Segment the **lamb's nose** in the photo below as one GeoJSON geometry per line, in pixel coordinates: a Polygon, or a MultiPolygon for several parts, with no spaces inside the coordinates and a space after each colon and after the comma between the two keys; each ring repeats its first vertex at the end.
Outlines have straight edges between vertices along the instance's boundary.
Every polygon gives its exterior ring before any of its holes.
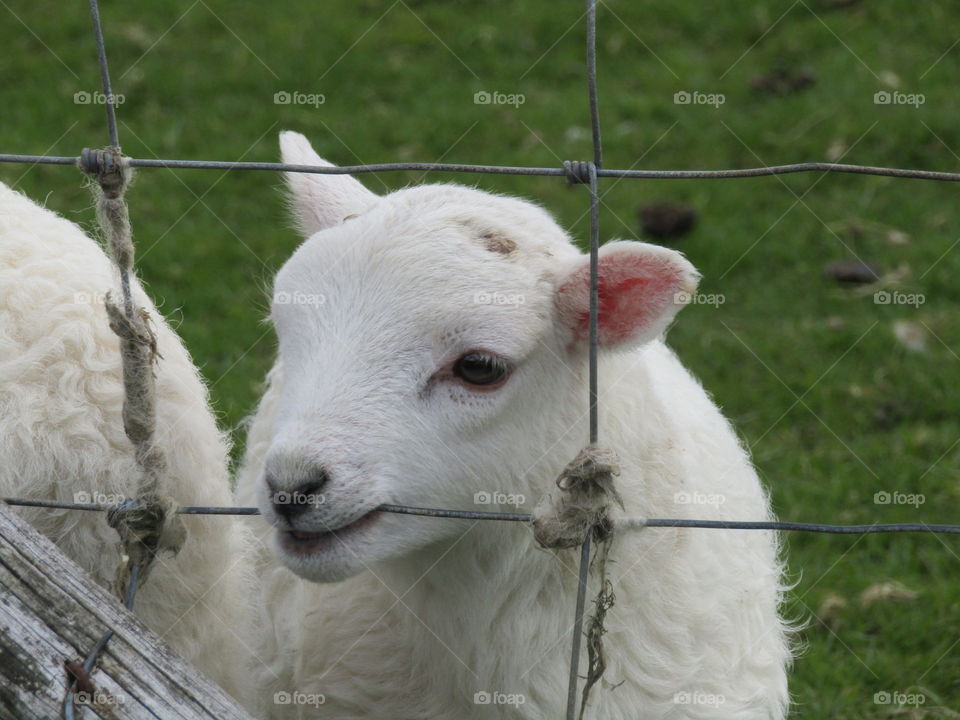
{"type": "Polygon", "coordinates": [[[273,510],[280,516],[288,520],[292,519],[315,507],[324,503],[324,498],[322,490],[329,478],[325,468],[319,467],[314,469],[296,485],[289,489],[278,489],[279,484],[274,477],[267,475],[266,482],[271,494],[270,500],[273,510]]]}

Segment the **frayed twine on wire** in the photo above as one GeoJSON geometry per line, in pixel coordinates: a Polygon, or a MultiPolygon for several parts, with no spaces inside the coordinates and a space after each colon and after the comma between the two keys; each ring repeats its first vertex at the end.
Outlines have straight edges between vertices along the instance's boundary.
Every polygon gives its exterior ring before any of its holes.
{"type": "Polygon", "coordinates": [[[126,597],[133,566],[139,566],[140,581],[145,580],[155,557],[162,550],[178,553],[187,533],[172,499],[157,495],[160,479],[167,466],[163,451],[153,443],[156,426],[156,396],[154,366],[159,357],[156,338],[147,311],[136,306],[132,296],[130,276],[133,270],[134,248],[125,193],[130,181],[130,171],[118,147],[109,147],[102,150],[84,150],[79,167],[96,181],[97,216],[112,258],[120,274],[122,297],[120,302],[115,301],[111,293],[107,294],[106,309],[110,328],[119,337],[124,389],[122,419],[125,432],[134,447],[135,457],[142,474],[137,500],[120,504],[108,512],[107,522],[118,531],[122,541],[123,560],[118,568],[116,582],[118,595],[126,597]]]}
{"type": "MultiPolygon", "coordinates": [[[[581,696],[581,705],[579,715],[579,720],[583,719],[590,691],[603,675],[606,669],[606,657],[603,645],[603,635],[607,632],[604,623],[606,614],[615,605],[615,596],[612,583],[608,578],[606,572],[606,565],[613,537],[612,533],[599,547],[596,557],[600,579],[600,589],[594,601],[594,612],[587,621],[585,630],[588,659],[587,674],[581,696]]],[[[622,682],[612,686],[617,687],[622,682]]]]}
{"type": "Polygon", "coordinates": [[[129,317],[120,305],[113,300],[112,295],[107,293],[106,306],[110,327],[120,340],[125,395],[122,416],[125,433],[134,446],[138,463],[144,471],[144,481],[140,491],[145,494],[155,492],[160,477],[165,469],[165,460],[161,450],[154,445],[156,394],[153,367],[159,357],[156,338],[151,327],[148,312],[137,307],[129,317]]]}
{"type": "Polygon", "coordinates": [[[600,588],[594,602],[594,612],[587,622],[586,630],[588,661],[587,675],[582,692],[579,716],[582,720],[591,689],[605,673],[606,663],[603,642],[605,615],[615,602],[612,585],[607,576],[606,566],[614,533],[614,524],[610,517],[611,504],[615,503],[623,510],[623,502],[614,485],[614,479],[621,472],[616,454],[595,444],[586,446],[564,469],[557,480],[557,485],[563,492],[557,497],[545,496],[534,510],[532,523],[535,539],[544,548],[560,549],[581,546],[589,535],[598,544],[594,558],[600,581],[600,588]]]}
{"type": "Polygon", "coordinates": [[[162,550],[176,555],[185,542],[187,534],[185,525],[172,498],[147,493],[137,499],[124,502],[107,512],[107,523],[117,531],[121,538],[125,559],[118,567],[115,582],[118,594],[122,597],[126,595],[129,586],[131,569],[135,565],[140,565],[139,584],[146,580],[154,559],[162,550]]]}
{"type": "Polygon", "coordinates": [[[532,521],[535,539],[542,547],[558,549],[581,546],[591,531],[598,542],[604,542],[612,534],[613,524],[609,516],[610,504],[615,501],[622,509],[622,500],[614,485],[614,479],[620,472],[617,456],[611,451],[592,444],[585,447],[564,469],[555,484],[563,491],[557,498],[547,494],[538,504],[534,511],[532,521]]]}

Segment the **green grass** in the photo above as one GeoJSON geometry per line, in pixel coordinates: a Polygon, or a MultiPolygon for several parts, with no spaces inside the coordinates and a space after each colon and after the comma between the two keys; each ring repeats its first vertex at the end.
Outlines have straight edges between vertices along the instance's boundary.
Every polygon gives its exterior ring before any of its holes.
{"type": "MultiPolygon", "coordinates": [[[[602,237],[637,237],[636,208],[651,199],[690,202],[701,213],[698,228],[677,244],[704,273],[703,292],[724,294],[725,304],[686,309],[670,340],[746,438],[783,519],[849,523],[959,520],[960,336],[957,186],[944,183],[815,174],[734,181],[604,181],[602,237]],[[822,275],[824,263],[857,255],[899,275],[898,290],[925,294],[921,307],[883,305],[839,287],[822,275]],[[896,341],[891,327],[898,319],[916,323],[929,334],[926,352],[913,352],[896,341]],[[878,490],[924,494],[921,507],[875,505],[878,490]],[[906,234],[907,244],[891,244],[890,230],[906,234]]],[[[103,15],[116,92],[125,94],[120,131],[125,153],[140,157],[275,160],[277,130],[288,127],[308,134],[321,154],[339,163],[432,160],[550,166],[590,157],[579,2],[370,2],[252,4],[160,0],[144,5],[105,2],[103,15]],[[474,105],[477,90],[525,94],[521,108],[474,105]],[[321,108],[272,104],[275,91],[324,93],[321,108]]],[[[613,0],[600,7],[598,57],[606,167],[719,168],[827,159],[832,151],[848,162],[957,171],[960,146],[957,33],[960,7],[898,0],[833,8],[824,0],[803,3],[613,0]],[[749,89],[750,78],[778,67],[810,68],[817,83],[792,95],[766,96],[749,89]],[[899,90],[926,96],[920,108],[874,105],[873,95],[899,81],[899,90]],[[681,89],[725,94],[721,107],[675,105],[672,96],[681,89]]],[[[799,582],[789,604],[794,615],[809,617],[832,595],[848,603],[829,617],[830,629],[812,621],[791,681],[799,718],[903,718],[873,699],[878,691],[923,692],[927,702],[908,717],[945,718],[960,707],[960,561],[956,539],[908,535],[853,538],[793,534],[788,538],[789,564],[799,582]],[[864,589],[892,579],[919,593],[914,599],[860,604],[864,589]]],[[[273,352],[273,336],[261,322],[270,275],[299,243],[284,215],[277,175],[262,173],[143,170],[129,197],[139,253],[139,272],[181,333],[210,383],[223,424],[233,428],[250,412],[273,352]]],[[[75,91],[96,89],[98,80],[85,2],[39,1],[1,7],[0,152],[71,154],[106,142],[102,108],[72,102],[75,91]]],[[[587,236],[586,193],[555,178],[437,176],[537,199],[580,239],[587,236]]],[[[0,178],[92,228],[91,201],[76,171],[66,168],[4,166],[0,178]]],[[[396,188],[420,179],[411,173],[365,177],[373,190],[396,188]]]]}

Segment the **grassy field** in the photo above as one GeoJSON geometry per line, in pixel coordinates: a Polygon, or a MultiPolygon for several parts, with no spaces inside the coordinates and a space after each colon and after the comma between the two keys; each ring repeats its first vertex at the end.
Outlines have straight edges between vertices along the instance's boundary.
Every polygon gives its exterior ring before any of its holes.
{"type": "MultiPolygon", "coordinates": [[[[723,295],[723,304],[689,307],[671,333],[671,342],[746,438],[783,519],[842,523],[959,521],[960,296],[957,185],[916,180],[809,174],[776,178],[722,181],[603,181],[602,237],[639,238],[638,207],[650,201],[687,202],[700,213],[696,230],[676,243],[704,274],[702,292],[723,295]],[[824,276],[825,263],[858,257],[879,267],[881,282],[858,293],[824,276]],[[876,291],[896,293],[888,305],[875,302],[876,291]],[[894,327],[911,334],[911,344],[897,339],[894,327]],[[876,502],[886,492],[898,502],[876,502]]],[[[157,0],[148,4],[104,2],[103,13],[125,153],[139,157],[275,160],[277,131],[288,127],[308,134],[321,154],[338,163],[432,160],[550,166],[591,156],[584,80],[582,3],[414,1],[251,4],[208,0],[157,0]],[[274,94],[282,91],[324,95],[323,105],[275,104],[274,94]],[[474,104],[478,91],[524,95],[520,106],[474,104]]],[[[724,3],[608,0],[599,9],[599,81],[606,167],[719,168],[820,160],[959,170],[960,7],[947,3],[730,0],[724,3]],[[801,75],[814,82],[779,92],[757,89],[758,81],[801,75]],[[722,94],[723,104],[676,104],[675,92],[722,94]],[[876,92],[898,93],[890,104],[876,104],[876,92]]],[[[793,534],[786,543],[796,585],[789,612],[810,621],[792,681],[798,718],[960,718],[960,545],[954,538],[915,535],[842,537],[793,534]]],[[[130,196],[140,275],[181,333],[210,383],[224,425],[235,428],[252,407],[275,344],[262,320],[269,277],[299,242],[286,219],[276,174],[143,170],[130,196]]],[[[102,107],[75,102],[75,93],[96,91],[98,79],[85,1],[0,1],[0,152],[69,155],[107,142],[102,107]]],[[[70,168],[3,166],[0,178],[86,226],[93,227],[90,196],[70,168]]],[[[537,199],[580,239],[587,236],[586,193],[555,178],[438,176],[537,199]]],[[[378,192],[422,180],[410,172],[364,178],[378,192]]]]}

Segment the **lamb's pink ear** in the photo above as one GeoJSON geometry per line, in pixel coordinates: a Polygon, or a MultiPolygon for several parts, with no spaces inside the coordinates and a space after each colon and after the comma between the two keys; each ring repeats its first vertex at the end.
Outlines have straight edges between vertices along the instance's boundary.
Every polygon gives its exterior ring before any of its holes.
{"type": "MultiPolygon", "coordinates": [[[[650,341],[665,330],[679,310],[691,299],[699,278],[697,271],[679,252],[642,242],[618,241],[606,244],[599,250],[599,267],[598,340],[601,347],[631,347],[650,341]]],[[[561,323],[568,330],[571,347],[586,347],[589,334],[590,257],[586,254],[577,259],[566,273],[558,279],[555,301],[561,323]]]]}
{"type": "MultiPolygon", "coordinates": [[[[290,193],[292,212],[295,222],[305,237],[309,237],[318,231],[337,225],[350,216],[363,213],[377,201],[378,197],[351,176],[308,173],[284,173],[290,193]]],[[[280,133],[280,145],[282,162],[286,164],[332,166],[332,164],[319,157],[304,136],[295,132],[285,131],[280,133]]]]}

